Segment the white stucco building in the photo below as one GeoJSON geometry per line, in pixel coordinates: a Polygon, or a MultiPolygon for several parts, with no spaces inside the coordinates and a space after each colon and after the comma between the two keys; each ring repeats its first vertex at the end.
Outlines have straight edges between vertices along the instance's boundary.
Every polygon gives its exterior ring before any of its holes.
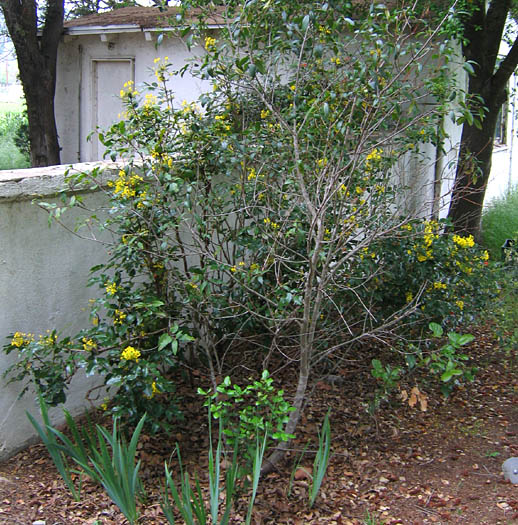
{"type": "MultiPolygon", "coordinates": [[[[97,128],[105,129],[118,120],[122,109],[119,93],[129,79],[138,86],[145,82],[152,82],[156,78],[151,70],[155,59],[167,57],[173,68],[180,69],[193,54],[203,52],[202,48],[196,47],[190,51],[182,40],[172,35],[169,21],[178,11],[173,7],[162,13],[155,8],[128,7],[105,13],[92,15],[66,22],[64,36],[59,48],[55,105],[59,139],[62,150],[61,159],[64,164],[102,159],[104,150],[94,134],[89,140],[89,135],[97,128]]],[[[173,87],[177,101],[196,99],[204,88],[203,83],[186,73],[173,87]]],[[[215,19],[212,27],[216,28],[221,21],[215,19]]]]}

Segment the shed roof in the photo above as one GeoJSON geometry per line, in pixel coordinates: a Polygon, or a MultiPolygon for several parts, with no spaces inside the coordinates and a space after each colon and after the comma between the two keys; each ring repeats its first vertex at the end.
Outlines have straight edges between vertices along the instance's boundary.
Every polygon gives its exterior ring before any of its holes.
{"type": "MultiPolygon", "coordinates": [[[[171,20],[175,19],[177,14],[180,12],[178,7],[169,7],[162,11],[155,7],[123,7],[112,11],[97,13],[66,21],[64,24],[65,33],[72,34],[100,32],[111,29],[113,31],[144,30],[162,29],[172,27],[171,20]]],[[[224,17],[217,11],[209,22],[209,26],[220,27],[224,22],[224,17]]],[[[198,9],[192,9],[189,13],[191,19],[194,20],[201,11],[198,9]]]]}

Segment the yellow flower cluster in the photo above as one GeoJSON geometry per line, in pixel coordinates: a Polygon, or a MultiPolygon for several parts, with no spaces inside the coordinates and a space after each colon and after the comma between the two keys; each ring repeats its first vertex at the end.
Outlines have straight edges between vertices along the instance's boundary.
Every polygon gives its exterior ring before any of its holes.
{"type": "Polygon", "coordinates": [[[269,226],[273,229],[275,230],[280,228],[279,224],[275,222],[271,221],[271,219],[269,218],[265,218],[263,221],[265,225],[269,226]]]}
{"type": "Polygon", "coordinates": [[[182,108],[181,112],[185,115],[194,114],[196,114],[200,119],[201,117],[201,108],[195,103],[190,103],[186,100],[183,100],[181,104],[182,108]]]}
{"type": "Polygon", "coordinates": [[[244,261],[240,261],[237,266],[232,266],[230,269],[232,273],[234,273],[238,271],[238,269],[243,269],[245,265],[246,265],[244,261]]]}
{"type": "Polygon", "coordinates": [[[117,293],[117,288],[116,284],[112,282],[108,282],[105,286],[105,289],[109,296],[110,295],[115,295],[116,291],[117,293]]]}
{"type": "Polygon", "coordinates": [[[217,115],[214,117],[217,123],[218,122],[220,124],[220,128],[227,132],[231,130],[231,127],[226,120],[226,116],[224,115],[217,115]]]}
{"type": "Polygon", "coordinates": [[[469,248],[474,246],[474,239],[472,235],[470,235],[467,237],[463,237],[458,235],[454,235],[453,238],[453,242],[462,248],[469,248]]]}
{"type": "Polygon", "coordinates": [[[417,258],[419,262],[423,262],[427,260],[432,258],[432,245],[434,240],[439,238],[439,235],[434,232],[438,229],[438,225],[436,221],[426,221],[425,224],[423,239],[423,243],[424,253],[419,253],[417,258]]]}
{"type": "Polygon", "coordinates": [[[269,110],[263,109],[260,114],[261,118],[262,119],[266,119],[269,115],[270,114],[269,110]]]}
{"type": "Polygon", "coordinates": [[[216,43],[216,39],[212,37],[208,36],[205,39],[205,44],[204,46],[207,51],[213,51],[215,48],[216,43]]]}
{"type": "Polygon", "coordinates": [[[128,316],[124,312],[118,309],[115,309],[114,316],[114,325],[118,325],[117,324],[121,325],[123,324],[123,320],[128,316]]]}
{"type": "Polygon", "coordinates": [[[163,63],[159,63],[161,62],[161,58],[159,57],[154,59],[154,64],[159,64],[156,68],[154,72],[155,76],[159,82],[165,82],[165,73],[168,66],[168,60],[169,60],[168,56],[164,56],[163,63]]]}
{"type": "Polygon", "coordinates": [[[380,162],[382,158],[383,149],[379,148],[374,148],[366,157],[366,171],[369,172],[373,171],[378,165],[380,162]]]}
{"type": "Polygon", "coordinates": [[[143,182],[143,178],[138,175],[133,175],[129,176],[124,170],[119,170],[118,178],[114,184],[111,180],[108,184],[109,187],[114,187],[114,194],[119,195],[123,198],[128,198],[132,197],[136,195],[136,191],[135,187],[140,183],[143,182]]]}
{"type": "Polygon", "coordinates": [[[90,351],[94,350],[97,346],[95,342],[91,339],[89,339],[85,337],[83,337],[82,340],[83,345],[83,349],[86,351],[90,351]]]}
{"type": "Polygon", "coordinates": [[[152,399],[156,394],[160,393],[160,392],[157,386],[156,381],[153,381],[151,386],[152,392],[150,396],[145,395],[144,397],[145,397],[148,399],[152,399]]]}
{"type": "Polygon", "coordinates": [[[438,282],[434,282],[433,287],[434,289],[439,290],[447,289],[447,285],[444,283],[438,282]]]}
{"type": "Polygon", "coordinates": [[[150,93],[149,93],[145,95],[144,103],[144,107],[148,108],[152,106],[157,104],[157,97],[154,95],[150,93]]]}
{"type": "Polygon", "coordinates": [[[362,252],[360,254],[360,260],[364,260],[365,257],[371,257],[371,259],[375,259],[376,257],[376,253],[372,251],[369,251],[368,247],[364,247],[362,250],[362,252]]]}
{"type": "Polygon", "coordinates": [[[11,345],[19,348],[30,343],[34,341],[34,335],[29,333],[27,333],[15,332],[11,341],[11,345]]]}
{"type": "Polygon", "coordinates": [[[132,80],[126,81],[123,86],[123,89],[120,90],[120,98],[135,96],[139,94],[139,92],[138,91],[134,89],[134,82],[132,80]]]}
{"type": "Polygon", "coordinates": [[[325,157],[317,160],[317,165],[319,168],[323,168],[327,166],[328,162],[328,159],[325,157]]]}
{"type": "Polygon", "coordinates": [[[137,363],[141,355],[141,352],[137,349],[131,346],[129,346],[125,348],[121,354],[120,359],[123,360],[129,361],[133,360],[137,363]]]}
{"type": "Polygon", "coordinates": [[[319,24],[318,31],[322,34],[330,34],[331,32],[331,30],[327,27],[320,25],[319,24]]]}

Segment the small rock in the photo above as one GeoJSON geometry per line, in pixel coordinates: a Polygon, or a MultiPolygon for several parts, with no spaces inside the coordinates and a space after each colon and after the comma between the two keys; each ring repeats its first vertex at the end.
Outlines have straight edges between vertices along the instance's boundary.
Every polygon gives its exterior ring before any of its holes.
{"type": "Polygon", "coordinates": [[[46,521],[42,520],[37,520],[32,523],[32,525],[46,525],[46,521]]]}
{"type": "Polygon", "coordinates": [[[504,478],[514,484],[518,484],[518,457],[511,457],[505,461],[502,465],[502,469],[504,476],[504,478]]]}

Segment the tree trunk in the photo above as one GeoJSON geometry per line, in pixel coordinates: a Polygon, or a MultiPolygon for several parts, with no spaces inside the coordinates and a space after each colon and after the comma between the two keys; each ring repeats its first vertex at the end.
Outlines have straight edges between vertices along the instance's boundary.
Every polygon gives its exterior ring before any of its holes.
{"type": "Polygon", "coordinates": [[[491,108],[482,122],[482,129],[464,124],[462,134],[454,187],[451,199],[448,217],[452,222],[452,230],[457,233],[471,234],[478,240],[480,239],[481,221],[484,198],[491,169],[494,138],[499,108],[491,108]]]}
{"type": "Polygon", "coordinates": [[[462,50],[464,58],[473,66],[474,74],[470,77],[468,92],[471,97],[475,97],[475,104],[479,104],[477,97],[488,108],[479,128],[472,124],[464,123],[454,186],[448,216],[453,225],[451,230],[465,234],[472,234],[475,238],[480,239],[482,208],[491,168],[491,161],[495,131],[499,112],[507,96],[506,90],[509,79],[518,65],[518,39],[516,39],[508,53],[498,65],[499,49],[511,5],[511,0],[492,0],[486,10],[486,0],[474,0],[471,5],[472,11],[464,21],[464,33],[465,43],[462,50]]]}
{"type": "Polygon", "coordinates": [[[32,167],[60,164],[60,151],[54,113],[54,102],[56,79],[56,68],[58,44],[62,34],[64,13],[64,0],[47,0],[45,8],[40,11],[45,13],[43,26],[38,34],[38,8],[36,0],[0,0],[7,27],[16,51],[20,75],[27,106],[32,167]]]}

